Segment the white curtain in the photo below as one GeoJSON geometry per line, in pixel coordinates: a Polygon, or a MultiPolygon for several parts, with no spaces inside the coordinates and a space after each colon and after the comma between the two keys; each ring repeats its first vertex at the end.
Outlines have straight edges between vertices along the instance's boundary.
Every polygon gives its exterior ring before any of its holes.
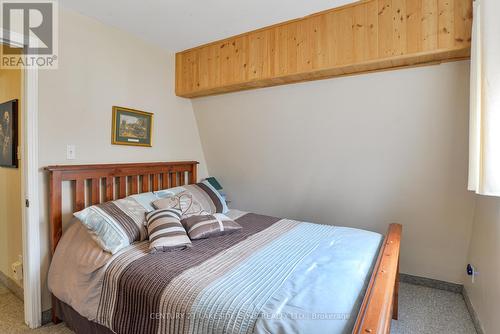
{"type": "Polygon", "coordinates": [[[470,143],[469,166],[469,182],[468,189],[483,195],[500,196],[500,16],[500,0],[475,0],[474,5],[473,30],[472,35],[470,114],[470,143]]]}

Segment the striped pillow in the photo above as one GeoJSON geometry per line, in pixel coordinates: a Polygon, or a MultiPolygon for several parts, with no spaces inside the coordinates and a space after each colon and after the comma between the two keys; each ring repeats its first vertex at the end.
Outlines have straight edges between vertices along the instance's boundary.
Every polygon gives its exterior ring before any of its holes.
{"type": "Polygon", "coordinates": [[[173,208],[169,208],[167,209],[161,209],[148,213],[146,217],[150,244],[149,248],[152,253],[160,251],[169,251],[169,250],[191,246],[191,242],[180,220],[181,218],[181,210],[173,208]]]}
{"type": "Polygon", "coordinates": [[[194,215],[202,215],[218,213],[227,213],[229,210],[225,201],[218,191],[207,181],[202,181],[204,182],[191,185],[187,185],[166,190],[154,193],[162,199],[153,202],[153,206],[157,209],[163,208],[176,207],[181,209],[183,217],[188,217],[194,215]]]}
{"type": "Polygon", "coordinates": [[[92,206],[74,214],[90,232],[93,238],[101,247],[104,250],[114,254],[125,247],[136,241],[141,241],[147,239],[147,233],[144,225],[147,209],[135,199],[131,197],[92,206]]]}
{"type": "Polygon", "coordinates": [[[216,213],[212,215],[199,215],[186,218],[181,221],[191,240],[202,239],[232,233],[242,228],[240,225],[223,214],[216,213]]]}

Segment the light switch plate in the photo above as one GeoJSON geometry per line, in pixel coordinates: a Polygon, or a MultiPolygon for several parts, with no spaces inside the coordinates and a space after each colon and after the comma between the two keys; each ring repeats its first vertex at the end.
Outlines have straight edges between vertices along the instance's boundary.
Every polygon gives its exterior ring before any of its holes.
{"type": "Polygon", "coordinates": [[[72,160],[76,159],[76,146],[74,145],[67,145],[67,160],[72,160]]]}

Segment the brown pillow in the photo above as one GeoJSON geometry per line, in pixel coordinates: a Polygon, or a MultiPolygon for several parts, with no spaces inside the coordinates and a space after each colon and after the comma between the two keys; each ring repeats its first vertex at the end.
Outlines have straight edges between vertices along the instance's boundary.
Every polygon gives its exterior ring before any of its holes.
{"type": "Polygon", "coordinates": [[[196,215],[185,218],[181,221],[191,240],[201,239],[218,236],[234,232],[242,228],[240,225],[223,214],[218,213],[211,215],[196,215]]]}

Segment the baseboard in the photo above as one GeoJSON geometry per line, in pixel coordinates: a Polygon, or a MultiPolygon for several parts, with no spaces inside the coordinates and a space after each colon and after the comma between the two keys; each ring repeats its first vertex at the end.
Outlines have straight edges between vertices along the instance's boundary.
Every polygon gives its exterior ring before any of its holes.
{"type": "Polygon", "coordinates": [[[469,297],[466,289],[464,288],[462,293],[465,303],[473,322],[474,326],[476,330],[477,334],[483,334],[485,333],[478,317],[477,313],[473,307],[471,301],[469,297]]]}
{"type": "Polygon", "coordinates": [[[1,271],[0,272],[0,283],[1,283],[8,289],[17,297],[21,300],[23,301],[24,299],[24,293],[23,288],[18,285],[14,280],[5,274],[1,271]]]}
{"type": "Polygon", "coordinates": [[[459,293],[461,294],[463,290],[463,285],[454,283],[427,278],[405,274],[400,273],[400,282],[423,286],[452,292],[459,293]]]}
{"type": "Polygon", "coordinates": [[[427,278],[405,274],[400,273],[400,282],[402,282],[410,284],[423,286],[431,288],[443,290],[461,294],[463,297],[467,308],[472,320],[474,326],[476,330],[477,334],[483,334],[485,333],[475,310],[473,307],[469,297],[466,290],[463,285],[454,283],[427,278]]]}
{"type": "MultiPolygon", "coordinates": [[[[2,272],[0,270],[0,284],[2,284],[9,290],[17,297],[21,300],[23,301],[24,299],[24,293],[23,288],[22,288],[11,278],[6,275],[2,272]]],[[[42,318],[41,320],[43,325],[50,323],[52,319],[51,309],[47,310],[42,312],[42,318]]]]}

